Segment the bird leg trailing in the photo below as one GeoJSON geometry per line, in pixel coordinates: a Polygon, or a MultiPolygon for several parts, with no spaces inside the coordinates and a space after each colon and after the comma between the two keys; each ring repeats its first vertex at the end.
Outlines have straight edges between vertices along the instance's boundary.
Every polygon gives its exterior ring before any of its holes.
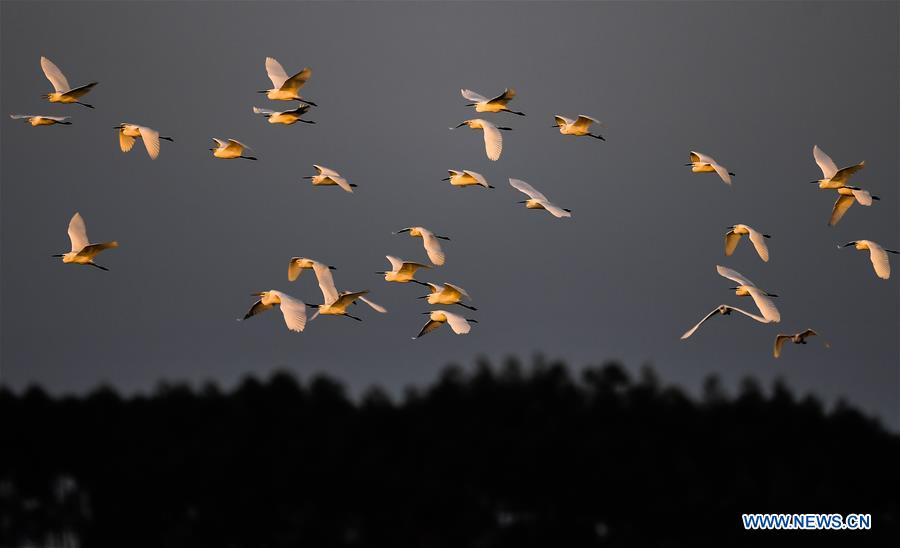
{"type": "Polygon", "coordinates": [[[172,137],[164,136],[160,136],[159,139],[161,139],[166,140],[170,142],[174,142],[174,140],[172,137]]]}
{"type": "Polygon", "coordinates": [[[507,131],[512,131],[513,129],[514,128],[506,127],[497,126],[497,129],[507,131]]]}
{"type": "Polygon", "coordinates": [[[101,269],[101,270],[105,271],[109,271],[110,270],[106,267],[105,267],[93,262],[89,262],[85,264],[101,269]]]}
{"type": "MultiPolygon", "coordinates": [[[[477,311],[477,308],[472,306],[467,305],[460,302],[458,302],[454,304],[456,304],[465,308],[473,311],[477,311]]],[[[419,297],[422,298],[428,297],[426,296],[424,297],[419,297]]],[[[473,320],[468,320],[471,321],[475,321],[473,320]]]]}
{"type": "Polygon", "coordinates": [[[601,140],[606,141],[606,140],[602,135],[589,133],[587,135],[594,138],[601,140]]]}
{"type": "Polygon", "coordinates": [[[342,315],[347,317],[361,322],[362,321],[364,321],[360,318],[355,316],[353,316],[347,313],[342,314],[342,315]]]}

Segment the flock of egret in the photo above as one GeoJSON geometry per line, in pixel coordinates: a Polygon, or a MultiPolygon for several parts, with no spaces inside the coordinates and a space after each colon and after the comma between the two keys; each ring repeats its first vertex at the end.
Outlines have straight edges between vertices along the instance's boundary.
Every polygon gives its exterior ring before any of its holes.
{"type": "MultiPolygon", "coordinates": [[[[309,321],[320,315],[346,316],[358,321],[362,319],[347,312],[358,300],[379,313],[387,313],[386,309],[367,298],[368,290],[338,291],[332,273],[336,268],[306,257],[291,257],[288,268],[288,280],[294,282],[306,270],[312,270],[322,293],[322,304],[308,304],[277,289],[254,293],[258,299],[242,319],[246,319],[278,306],[290,331],[302,332],[309,321]],[[311,317],[307,318],[307,308],[316,309],[311,317]]],[[[415,279],[417,271],[445,265],[446,257],[439,240],[451,240],[420,226],[402,228],[395,233],[421,238],[431,265],[386,255],[392,269],[378,272],[388,282],[418,284],[429,288],[429,294],[418,297],[431,305],[459,306],[475,312],[475,307],[461,301],[472,299],[462,287],[446,282],[442,285],[415,279]]],[[[295,102],[296,108],[279,111],[254,106],[252,111],[265,117],[270,124],[316,123],[303,118],[316,103],[302,97],[300,91],[313,75],[311,69],[305,68],[290,77],[277,60],[267,56],[264,66],[273,88],[258,91],[270,100],[295,102]]],[[[828,224],[835,226],[854,203],[869,207],[878,197],[859,187],[848,185],[850,178],[866,166],[864,162],[839,169],[832,159],[815,145],[812,153],[823,174],[822,178],[811,182],[823,189],[836,191],[837,196],[828,224]]],[[[738,284],[731,288],[737,296],[751,298],[760,314],[723,304],[718,306],[682,335],[682,340],[691,337],[711,317],[737,312],[760,323],[779,323],[781,315],[772,298],[778,296],[761,289],[738,271],[717,265],[717,273],[738,284]]],[[[117,241],[90,244],[83,217],[76,212],[67,226],[72,251],[54,256],[65,262],[109,270],[93,261],[100,252],[118,247],[117,241]]],[[[80,100],[96,86],[96,81],[72,89],[62,71],[47,58],[41,57],[40,66],[55,90],[42,96],[50,103],[74,104],[95,108],[80,100]]],[[[160,140],[175,141],[148,127],[124,122],[116,126],[121,152],[129,152],[140,138],[150,158],[155,160],[160,156],[160,140]]],[[[464,120],[452,130],[463,126],[482,131],[486,157],[492,161],[499,160],[503,150],[503,132],[513,129],[482,118],[464,120]]],[[[734,224],[725,234],[725,255],[730,257],[743,237],[747,236],[761,260],[768,263],[769,251],[766,240],[771,237],[746,224],[734,224]]],[[[494,98],[488,98],[467,88],[460,93],[478,113],[507,113],[522,116],[526,113],[511,110],[508,105],[517,96],[514,89],[508,88],[494,98]]],[[[509,185],[529,197],[519,202],[529,209],[542,209],[557,218],[571,217],[572,211],[552,203],[545,195],[523,180],[510,178],[509,185]]],[[[430,310],[427,322],[413,339],[419,338],[447,323],[455,334],[466,334],[477,321],[445,310],[430,310]]],[[[604,127],[601,122],[583,113],[572,119],[556,114],[554,126],[563,135],[589,137],[606,141],[602,134],[590,132],[592,126],[604,127]]],[[[875,273],[882,280],[891,277],[888,253],[899,254],[870,240],[855,240],[838,247],[854,246],[858,250],[868,250],[875,273]]],[[[716,173],[723,182],[730,185],[735,174],[708,155],[691,150],[687,165],[695,173],[716,173]]],[[[251,148],[235,139],[212,138],[216,146],[209,149],[217,159],[258,159],[245,153],[251,148]]],[[[337,186],[350,194],[356,186],[334,170],[320,165],[313,165],[318,174],[304,177],[314,185],[337,186]]],[[[458,187],[478,186],[494,189],[481,174],[468,170],[448,170],[450,176],[443,179],[458,187]]],[[[71,125],[68,116],[12,114],[10,118],[23,120],[32,126],[71,125]]],[[[778,359],[785,343],[805,344],[808,337],[818,335],[811,328],[795,334],[777,334],[772,354],[778,359]]]]}

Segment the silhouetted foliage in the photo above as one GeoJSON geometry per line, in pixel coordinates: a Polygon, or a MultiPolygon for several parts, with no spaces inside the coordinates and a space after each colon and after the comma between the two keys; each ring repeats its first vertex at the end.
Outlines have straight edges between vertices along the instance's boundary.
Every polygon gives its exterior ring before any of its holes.
{"type": "Polygon", "coordinates": [[[401,401],[374,387],[354,402],[337,381],[320,375],[303,384],[286,372],[262,381],[249,377],[230,393],[208,383],[197,391],[178,384],[161,384],[151,397],[124,398],[104,386],[84,397],[52,398],[35,386],[18,395],[0,388],[4,440],[0,464],[0,546],[234,547],[343,546],[428,547],[735,546],[822,543],[862,546],[890,545],[900,537],[900,438],[841,401],[829,414],[813,396],[797,398],[783,382],[776,380],[769,394],[753,379],[744,379],[738,394],[731,399],[714,376],[705,382],[699,402],[664,384],[646,367],[635,380],[617,363],[583,370],[576,379],[563,364],[538,359],[530,370],[511,358],[496,370],[482,359],[471,372],[449,366],[431,387],[407,390],[401,401]],[[872,513],[871,531],[743,532],[740,515],[749,512],[822,513],[872,513]]]}

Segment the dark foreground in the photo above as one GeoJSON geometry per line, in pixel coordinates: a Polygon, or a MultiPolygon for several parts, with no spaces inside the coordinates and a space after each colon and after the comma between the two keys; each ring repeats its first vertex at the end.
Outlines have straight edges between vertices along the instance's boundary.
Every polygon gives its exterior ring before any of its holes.
{"type": "Polygon", "coordinates": [[[482,365],[470,374],[450,367],[430,389],[408,393],[399,404],[374,389],[358,404],[348,399],[339,383],[321,376],[303,384],[283,373],[262,382],[250,378],[230,394],[211,386],[196,392],[181,386],[163,386],[151,397],[124,399],[104,388],[84,398],[52,399],[36,387],[18,396],[0,389],[3,444],[0,455],[0,546],[233,547],[436,547],[725,546],[804,545],[890,546],[900,538],[900,437],[885,432],[878,423],[841,404],[828,414],[814,398],[797,399],[781,384],[764,391],[749,379],[736,397],[727,397],[710,378],[701,402],[690,399],[677,389],[661,386],[649,371],[635,381],[616,365],[587,369],[575,379],[560,365],[539,365],[527,371],[512,362],[497,371],[482,365]],[[871,531],[743,531],[740,515],[748,513],[872,513],[871,531]]]}

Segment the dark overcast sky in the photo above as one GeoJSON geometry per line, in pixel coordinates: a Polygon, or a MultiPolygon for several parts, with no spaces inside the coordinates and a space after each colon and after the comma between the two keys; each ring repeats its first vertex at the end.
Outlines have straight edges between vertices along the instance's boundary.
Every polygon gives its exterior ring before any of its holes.
{"type": "Polygon", "coordinates": [[[898,248],[898,3],[465,3],[74,3],[2,2],[2,16],[2,381],[16,389],[36,381],[55,391],[81,391],[105,381],[127,390],[145,390],[161,379],[237,381],[242,375],[287,368],[303,375],[325,370],[358,388],[375,382],[391,388],[427,381],[447,362],[471,363],[475,357],[544,354],[580,365],[618,358],[634,369],[650,362],[664,378],[695,389],[706,374],[719,373],[730,386],[747,374],[767,381],[781,375],[794,387],[832,400],[841,395],[899,426],[898,256],[891,281],[876,279],[866,254],[834,245],[862,237],[898,248]],[[479,323],[465,338],[443,330],[411,342],[424,319],[421,287],[386,283],[373,273],[386,267],[385,254],[424,260],[420,241],[390,233],[415,223],[448,235],[447,264],[421,278],[460,284],[472,294],[479,323]],[[335,279],[342,289],[372,289],[372,298],[391,309],[386,317],[362,308],[363,324],[331,316],[312,322],[302,335],[288,332],[277,312],[239,323],[255,291],[277,288],[313,303],[322,299],[311,275],[288,283],[285,264],[291,255],[306,255],[339,266],[335,279]],[[314,70],[304,94],[319,104],[309,115],[318,125],[269,126],[250,107],[286,108],[253,92],[270,87],[263,68],[265,56],[276,56],[290,73],[306,65],[314,70]],[[679,335],[720,302],[753,307],[727,290],[732,284],[715,273],[715,264],[730,265],[779,297],[783,323],[763,326],[742,318],[716,318],[686,343],[679,335]],[[499,162],[485,159],[480,133],[446,128],[474,115],[458,93],[462,86],[490,95],[507,86],[518,89],[514,107],[529,116],[485,115],[512,127],[499,162]],[[853,180],[883,198],[871,208],[853,207],[836,229],[825,226],[835,196],[806,183],[821,176],[810,151],[817,143],[842,166],[866,160],[866,168],[853,180]],[[92,241],[118,239],[122,246],[101,256],[111,272],[60,264],[48,255],[69,250],[66,225],[75,210],[84,214],[92,241]],[[41,54],[57,63],[72,83],[101,82],[86,99],[97,108],[45,104],[39,97],[51,88],[38,66],[41,54]],[[145,124],[175,137],[152,162],[139,143],[129,155],[120,153],[112,126],[122,121],[145,124]],[[724,227],[740,221],[770,234],[771,262],[762,263],[744,241],[730,259],[721,250],[724,227]],[[570,221],[523,209],[506,178],[524,178],[575,214],[570,221]],[[591,115],[607,122],[607,142],[563,137],[550,127],[554,113],[591,115]],[[733,188],[683,167],[690,149],[708,153],[737,173],[733,188]],[[818,329],[833,346],[788,347],[779,361],[771,359],[772,337],[810,327],[818,329]],[[302,182],[314,162],[335,168],[359,186],[355,195],[302,182]],[[213,137],[234,137],[252,146],[260,162],[212,160],[208,149],[213,137]],[[448,168],[481,171],[497,190],[455,189],[440,181],[448,168]],[[17,113],[71,114],[73,126],[31,128],[4,116],[17,113]]]}

